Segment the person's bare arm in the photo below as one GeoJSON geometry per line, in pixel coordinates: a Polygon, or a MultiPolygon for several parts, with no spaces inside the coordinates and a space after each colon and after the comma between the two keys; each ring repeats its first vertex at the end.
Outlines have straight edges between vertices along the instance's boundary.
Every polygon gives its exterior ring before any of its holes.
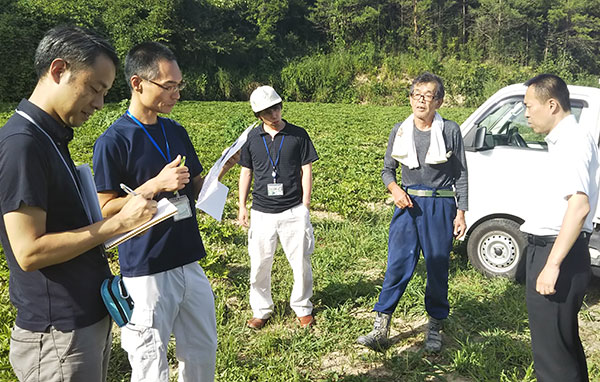
{"type": "Polygon", "coordinates": [[[197,177],[192,178],[192,182],[194,191],[194,200],[198,199],[199,194],[203,186],[204,182],[204,176],[200,175],[195,176],[197,177]]]}
{"type": "Polygon", "coordinates": [[[24,271],[34,271],[48,266],[65,262],[74,258],[99,245],[108,239],[114,236],[132,229],[149,220],[156,212],[156,202],[139,195],[133,198],[124,205],[120,212],[109,218],[88,226],[66,232],[46,233],[46,211],[40,208],[23,205],[17,210],[4,214],[3,217],[8,237],[12,250],[19,265],[24,271]]]}
{"type": "Polygon", "coordinates": [[[536,291],[543,295],[551,295],[556,293],[555,287],[560,271],[560,266],[580,234],[584,223],[587,216],[590,211],[589,201],[587,195],[583,193],[577,193],[569,197],[567,209],[557,238],[555,241],[544,267],[538,276],[536,284],[536,291]]]}
{"type": "Polygon", "coordinates": [[[99,202],[101,208],[102,214],[104,218],[112,216],[119,212],[122,208],[133,195],[128,195],[119,197],[117,191],[104,191],[97,193],[99,202]]]}
{"type": "Polygon", "coordinates": [[[455,218],[453,223],[454,227],[454,232],[453,232],[455,239],[459,239],[465,235],[466,231],[465,211],[459,209],[455,218]]]}
{"type": "Polygon", "coordinates": [[[238,150],[235,154],[230,157],[221,170],[221,171],[218,176],[218,179],[221,180],[228,171],[239,162],[240,158],[240,150],[238,150]]]}
{"type": "Polygon", "coordinates": [[[303,193],[302,198],[302,202],[308,209],[310,208],[312,188],[313,181],[312,176],[312,163],[305,164],[301,168],[302,176],[301,180],[303,193]]]}
{"type": "Polygon", "coordinates": [[[395,205],[400,209],[407,208],[412,208],[413,204],[411,199],[409,195],[394,181],[393,181],[388,184],[387,188],[391,193],[394,200],[395,205]]]}
{"type": "MultiPolygon", "coordinates": [[[[225,164],[221,170],[218,176],[219,182],[225,174],[239,161],[240,155],[239,151],[231,157],[225,164]]],[[[198,175],[192,179],[194,190],[194,199],[197,199],[200,192],[203,186],[205,177],[200,175],[198,175]]]]}
{"type": "Polygon", "coordinates": [[[239,204],[238,223],[245,227],[249,226],[247,206],[246,207],[247,198],[249,193],[252,177],[252,170],[243,166],[240,173],[239,188],[239,204]]]}

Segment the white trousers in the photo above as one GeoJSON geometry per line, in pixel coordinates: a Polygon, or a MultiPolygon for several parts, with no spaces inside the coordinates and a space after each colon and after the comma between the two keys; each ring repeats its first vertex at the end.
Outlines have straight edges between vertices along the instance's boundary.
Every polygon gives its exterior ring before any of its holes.
{"type": "Polygon", "coordinates": [[[175,338],[179,373],[178,381],[210,382],[214,381],[217,341],[214,296],[209,282],[197,261],[189,264],[163,272],[146,276],[122,278],[134,302],[134,307],[131,320],[121,331],[121,346],[127,353],[132,369],[131,381],[169,382],[169,367],[167,359],[167,347],[172,333],[175,338]]]}
{"type": "Polygon", "coordinates": [[[312,296],[313,282],[310,256],[314,249],[314,237],[308,209],[301,204],[280,213],[267,213],[251,210],[251,222],[248,237],[248,246],[251,263],[250,278],[250,303],[254,317],[264,319],[270,317],[273,311],[273,302],[271,294],[271,272],[274,254],[276,250],[278,237],[293,272],[294,283],[290,299],[290,306],[299,317],[308,315],[312,313],[312,304],[310,300],[312,296]]]}

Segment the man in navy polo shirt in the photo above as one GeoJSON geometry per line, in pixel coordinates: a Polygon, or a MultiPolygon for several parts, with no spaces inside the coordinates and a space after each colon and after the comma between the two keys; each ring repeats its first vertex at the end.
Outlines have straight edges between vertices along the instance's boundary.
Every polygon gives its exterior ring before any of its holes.
{"type": "Polygon", "coordinates": [[[9,358],[18,380],[100,382],[106,380],[111,344],[111,322],[100,296],[100,284],[111,274],[101,244],[111,237],[132,229],[150,219],[156,211],[156,203],[138,195],[130,201],[113,217],[93,224],[83,202],[80,183],[67,145],[73,137],[73,127],[81,126],[96,110],[103,108],[104,96],[113,83],[118,60],[115,51],[107,42],[90,31],[75,27],[59,27],[48,31],[38,46],[35,56],[35,67],[39,80],[29,100],[22,100],[14,114],[0,131],[0,209],[3,217],[0,221],[0,237],[10,272],[10,299],[17,309],[16,323],[12,331],[9,358]]]}
{"type": "Polygon", "coordinates": [[[261,86],[254,90],[250,98],[252,110],[262,123],[250,132],[240,155],[239,211],[238,220],[244,226],[248,226],[248,214],[246,203],[253,175],[254,179],[252,217],[248,235],[248,248],[251,261],[250,282],[250,302],[254,316],[246,323],[250,328],[259,329],[263,327],[273,312],[273,303],[271,295],[271,269],[278,237],[293,271],[294,284],[289,302],[303,328],[311,326],[314,322],[312,314],[312,273],[310,257],[314,249],[314,238],[309,216],[310,199],[312,188],[312,163],[318,159],[317,153],[306,131],[302,128],[291,124],[281,118],[282,100],[271,86],[261,86]]]}
{"type": "MultiPolygon", "coordinates": [[[[169,381],[169,370],[167,348],[171,334],[175,335],[179,368],[179,381],[214,381],[217,339],[214,299],[210,284],[198,262],[206,254],[197,225],[194,202],[203,184],[202,168],[186,130],[175,121],[157,115],[170,112],[178,100],[183,87],[182,74],[173,53],[164,45],[154,42],[137,44],[128,52],[125,64],[125,76],[132,93],[129,109],[99,137],[95,144],[93,158],[96,184],[103,213],[111,217],[131,196],[121,191],[120,184],[124,183],[139,193],[150,193],[157,199],[165,197],[177,205],[179,211],[175,217],[151,228],[146,234],[132,239],[119,246],[119,259],[124,282],[135,304],[130,322],[121,331],[121,345],[128,353],[132,371],[131,381],[169,381]]],[[[225,166],[222,175],[236,162],[230,162],[225,166]]]]}

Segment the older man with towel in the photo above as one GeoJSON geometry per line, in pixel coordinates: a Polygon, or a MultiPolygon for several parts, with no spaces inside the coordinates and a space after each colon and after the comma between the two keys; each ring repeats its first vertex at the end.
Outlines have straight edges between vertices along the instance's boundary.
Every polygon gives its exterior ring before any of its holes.
{"type": "Polygon", "coordinates": [[[389,230],[387,270],[378,301],[375,305],[376,318],[372,332],[358,338],[358,343],[375,350],[384,350],[388,345],[388,336],[391,317],[414,272],[421,250],[426,261],[427,283],[425,294],[425,307],[430,319],[424,345],[425,351],[438,352],[442,349],[442,338],[440,333],[442,322],[449,315],[448,288],[449,254],[452,248],[453,237],[459,238],[463,236],[466,228],[464,213],[467,209],[468,197],[467,167],[460,127],[453,121],[443,119],[436,111],[443,104],[444,90],[442,80],[436,75],[427,72],[414,79],[410,89],[410,103],[413,113],[404,122],[396,124],[390,134],[382,172],[383,182],[391,193],[396,206],[389,230]],[[401,186],[396,183],[396,170],[401,163],[401,186]]]}

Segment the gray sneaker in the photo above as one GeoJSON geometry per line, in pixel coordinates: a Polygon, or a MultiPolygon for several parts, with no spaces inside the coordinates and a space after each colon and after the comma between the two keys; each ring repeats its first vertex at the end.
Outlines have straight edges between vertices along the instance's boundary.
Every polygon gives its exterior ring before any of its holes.
{"type": "Polygon", "coordinates": [[[374,322],[374,326],[372,331],[367,334],[363,336],[358,337],[357,342],[362,345],[367,347],[375,351],[382,351],[386,349],[388,345],[388,339],[389,329],[391,321],[391,314],[387,314],[378,312],[374,322]]]}
{"type": "Polygon", "coordinates": [[[442,337],[440,332],[442,328],[442,320],[438,320],[432,317],[430,317],[424,343],[424,350],[427,352],[440,352],[442,348],[442,337]]]}

